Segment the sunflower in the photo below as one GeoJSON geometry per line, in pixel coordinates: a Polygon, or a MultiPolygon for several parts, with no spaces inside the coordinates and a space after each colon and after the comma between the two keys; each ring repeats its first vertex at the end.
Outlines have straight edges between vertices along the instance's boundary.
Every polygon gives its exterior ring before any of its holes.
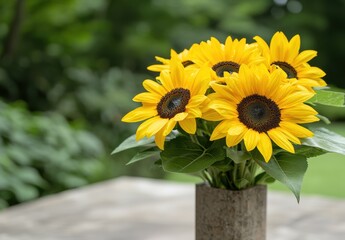
{"type": "MultiPolygon", "coordinates": [[[[215,92],[208,106],[218,112],[213,121],[221,121],[213,131],[210,139],[214,140],[226,137],[226,143],[228,147],[234,146],[244,140],[244,144],[247,150],[250,151],[257,147],[267,163],[272,155],[272,141],[281,148],[289,152],[295,153],[292,143],[300,144],[300,138],[311,137],[313,133],[299,124],[314,122],[319,120],[316,116],[317,112],[311,107],[303,103],[314,95],[314,93],[300,89],[297,85],[292,82],[286,82],[286,75],[281,69],[277,69],[270,74],[264,64],[250,68],[245,65],[240,67],[239,74],[233,75],[227,80],[227,85],[222,85],[215,83],[210,84],[215,92]]],[[[212,120],[210,116],[208,120],[212,120]]]]}
{"type": "Polygon", "coordinates": [[[202,66],[207,65],[212,69],[213,74],[212,79],[221,81],[226,73],[230,73],[238,72],[241,65],[245,64],[249,65],[262,63],[264,59],[261,56],[256,44],[247,44],[245,38],[239,39],[232,39],[230,36],[226,38],[225,44],[220,43],[217,39],[213,37],[206,42],[202,42],[198,45],[194,45],[193,50],[190,55],[191,60],[198,66],[202,66]]]}
{"type": "Polygon", "coordinates": [[[321,87],[326,86],[325,81],[321,78],[325,76],[325,72],[320,69],[321,68],[311,66],[307,63],[317,55],[317,52],[313,50],[307,50],[300,52],[300,35],[295,35],[289,42],[283,32],[276,32],[272,38],[269,47],[267,44],[262,38],[258,36],[254,37],[259,46],[262,51],[262,53],[266,60],[266,64],[271,70],[278,67],[285,71],[289,79],[293,78],[298,79],[298,84],[305,87],[308,91],[313,91],[313,87],[321,87]]]}
{"type": "Polygon", "coordinates": [[[207,89],[209,88],[210,76],[208,68],[202,68],[196,73],[186,70],[183,66],[181,62],[172,60],[170,64],[170,71],[162,71],[158,79],[160,81],[146,80],[143,82],[143,86],[147,91],[134,96],[133,101],[142,103],[142,106],[137,108],[125,115],[121,120],[125,122],[136,122],[146,120],[138,128],[136,134],[136,139],[139,140],[145,137],[150,137],[155,136],[155,143],[160,149],[164,149],[164,145],[165,137],[173,130],[178,122],[180,126],[185,132],[192,134],[196,133],[196,118],[201,117],[202,113],[200,109],[201,104],[208,98],[205,95],[207,89]]]}
{"type": "Polygon", "coordinates": [[[169,70],[170,68],[170,63],[172,59],[177,59],[182,62],[183,66],[186,67],[193,66],[194,64],[190,59],[190,52],[192,51],[193,47],[193,45],[190,50],[186,49],[185,48],[182,52],[178,53],[175,50],[171,49],[170,54],[170,59],[166,59],[161,57],[156,56],[155,59],[163,64],[155,64],[148,67],[147,69],[154,72],[160,72],[164,70],[169,70]]]}

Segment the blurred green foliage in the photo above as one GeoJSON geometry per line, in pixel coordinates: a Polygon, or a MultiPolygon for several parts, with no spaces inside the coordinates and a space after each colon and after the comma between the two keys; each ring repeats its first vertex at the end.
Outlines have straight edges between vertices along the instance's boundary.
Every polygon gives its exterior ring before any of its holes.
{"type": "Polygon", "coordinates": [[[9,204],[13,204],[31,199],[43,195],[60,191],[66,189],[80,186],[103,179],[106,166],[106,162],[101,158],[104,154],[104,150],[102,142],[93,134],[82,129],[72,128],[61,115],[53,113],[38,114],[27,111],[23,105],[18,103],[11,105],[0,102],[0,208],[9,204]]]}
{"type": "MultiPolygon", "coordinates": [[[[66,0],[52,1],[30,0],[0,0],[0,76],[1,110],[0,125],[2,142],[0,156],[0,204],[12,204],[57,191],[124,174],[161,177],[163,173],[145,165],[124,166],[126,156],[121,156],[116,159],[110,156],[111,150],[127,137],[135,132],[137,124],[123,124],[120,120],[125,113],[137,106],[131,100],[134,95],[142,90],[141,83],[146,78],[154,78],[155,74],[147,72],[146,67],[154,62],[154,55],[168,57],[170,48],[180,51],[194,43],[214,37],[224,40],[228,34],[238,38],[245,37],[250,41],[254,35],[260,35],[268,41],[277,30],[283,31],[290,37],[300,33],[302,40],[302,49],[316,49],[320,56],[311,63],[327,71],[326,82],[339,87],[345,87],[343,61],[345,53],[344,0],[325,1],[271,0],[163,0],[66,0]]],[[[334,119],[344,119],[344,111],[334,115],[334,119]]]]}

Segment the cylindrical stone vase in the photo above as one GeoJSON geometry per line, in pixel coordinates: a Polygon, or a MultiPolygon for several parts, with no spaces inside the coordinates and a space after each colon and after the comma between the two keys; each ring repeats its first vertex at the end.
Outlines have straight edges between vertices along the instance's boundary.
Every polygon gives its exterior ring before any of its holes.
{"type": "Polygon", "coordinates": [[[246,189],[237,191],[213,188],[205,184],[198,184],[196,188],[196,240],[266,240],[266,213],[267,187],[264,185],[259,185],[246,189]]]}

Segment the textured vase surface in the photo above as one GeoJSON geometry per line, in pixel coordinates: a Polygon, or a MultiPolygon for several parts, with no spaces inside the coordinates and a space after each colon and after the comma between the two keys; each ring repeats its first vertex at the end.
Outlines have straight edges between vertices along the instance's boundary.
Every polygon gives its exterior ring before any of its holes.
{"type": "Polygon", "coordinates": [[[236,191],[214,188],[210,187],[205,184],[196,185],[196,240],[266,240],[266,213],[267,187],[263,185],[259,185],[243,190],[236,191]]]}

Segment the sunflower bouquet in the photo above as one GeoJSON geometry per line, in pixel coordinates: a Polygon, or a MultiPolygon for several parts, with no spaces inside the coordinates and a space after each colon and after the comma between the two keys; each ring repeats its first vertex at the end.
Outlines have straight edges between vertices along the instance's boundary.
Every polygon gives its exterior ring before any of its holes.
{"type": "Polygon", "coordinates": [[[259,184],[265,184],[278,180],[291,189],[298,201],[303,177],[307,169],[307,159],[329,152],[345,154],[345,138],[313,123],[321,121],[329,123],[327,118],[318,114],[314,107],[319,104],[340,107],[344,107],[344,93],[331,91],[323,79],[325,73],[319,68],[307,63],[316,56],[317,52],[313,50],[300,51],[300,36],[296,35],[288,40],[283,32],[276,32],[268,45],[261,37],[256,36],[253,43],[247,43],[246,38],[234,39],[229,36],[223,44],[215,38],[195,44],[180,53],[171,50],[170,59],[155,57],[159,64],[149,66],[148,70],[159,73],[155,80],[148,79],[143,81],[143,86],[146,91],[135,96],[132,100],[142,105],[122,117],[123,122],[133,122],[144,121],[138,128],[135,135],[128,138],[114,150],[113,154],[137,147],[137,153],[128,164],[147,159],[153,161],[168,172],[186,173],[199,176],[212,187],[236,190],[244,189],[259,184]]]}

